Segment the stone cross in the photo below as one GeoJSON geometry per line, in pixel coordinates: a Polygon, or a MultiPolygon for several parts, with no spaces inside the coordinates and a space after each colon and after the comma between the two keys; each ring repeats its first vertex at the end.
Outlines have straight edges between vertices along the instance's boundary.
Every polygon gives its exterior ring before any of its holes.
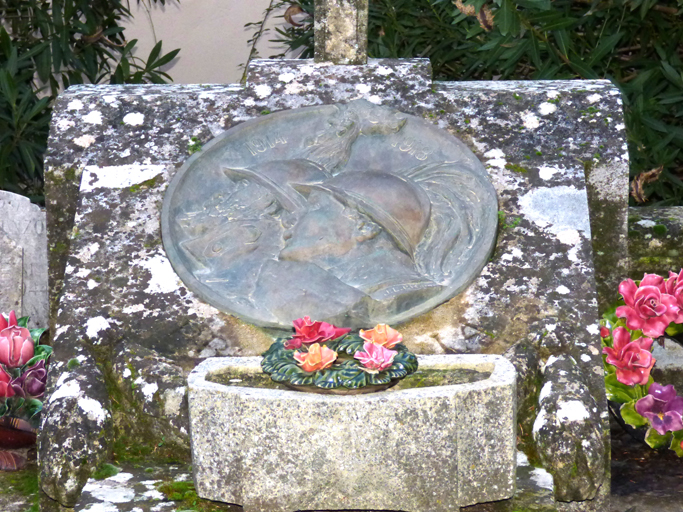
{"type": "Polygon", "coordinates": [[[31,316],[30,328],[48,327],[47,245],[46,228],[46,214],[37,205],[31,204],[28,198],[8,192],[0,191],[0,313],[8,314],[11,310],[15,310],[18,316],[31,316]]]}
{"type": "Polygon", "coordinates": [[[315,45],[315,62],[331,62],[335,64],[343,64],[362,65],[367,63],[367,37],[369,0],[315,0],[314,41],[315,45]]]}

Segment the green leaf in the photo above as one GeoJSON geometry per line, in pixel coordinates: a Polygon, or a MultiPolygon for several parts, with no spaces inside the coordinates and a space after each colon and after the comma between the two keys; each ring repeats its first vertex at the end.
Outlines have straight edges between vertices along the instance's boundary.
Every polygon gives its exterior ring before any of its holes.
{"type": "Polygon", "coordinates": [[[633,387],[628,386],[618,381],[615,373],[609,373],[605,378],[606,393],[609,400],[620,403],[627,403],[633,400],[640,398],[638,390],[633,387]]]}
{"type": "Polygon", "coordinates": [[[674,451],[679,457],[683,457],[683,445],[682,447],[683,439],[683,430],[679,430],[672,433],[672,438],[670,446],[670,449],[674,451]]]}
{"type": "Polygon", "coordinates": [[[162,46],[162,42],[160,40],[153,48],[150,53],[148,57],[147,62],[148,69],[152,69],[154,67],[153,65],[156,60],[159,56],[161,51],[162,46]]]}
{"type": "Polygon", "coordinates": [[[340,387],[342,384],[342,380],[341,371],[334,369],[329,370],[325,370],[317,372],[317,374],[314,380],[314,384],[319,387],[327,389],[334,389],[340,387]]]}
{"type": "Polygon", "coordinates": [[[20,327],[27,328],[28,324],[29,320],[30,322],[30,317],[28,316],[23,316],[25,317],[18,318],[17,321],[17,325],[20,327]]]}
{"type": "Polygon", "coordinates": [[[618,32],[608,36],[601,40],[597,47],[591,53],[589,61],[586,63],[589,67],[600,61],[607,55],[613,52],[617,44],[623,36],[623,32],[618,32]]]}
{"type": "Polygon", "coordinates": [[[566,30],[557,30],[553,32],[553,34],[556,41],[559,49],[564,56],[567,57],[570,45],[570,39],[568,34],[566,30]]]}
{"type": "Polygon", "coordinates": [[[550,0],[513,0],[514,3],[520,6],[530,9],[537,9],[542,11],[546,11],[551,9],[551,4],[550,0]]]}
{"type": "Polygon", "coordinates": [[[635,409],[636,400],[623,404],[620,409],[620,413],[625,423],[634,427],[640,427],[648,425],[648,420],[639,414],[635,409]]]}
{"type": "Polygon", "coordinates": [[[40,329],[29,329],[29,330],[31,337],[37,345],[41,337],[46,330],[46,329],[42,328],[40,329]]]}
{"type": "Polygon", "coordinates": [[[645,441],[650,447],[654,449],[661,448],[665,446],[670,445],[672,434],[669,432],[662,436],[657,431],[650,427],[647,432],[645,437],[645,441]]]}
{"type": "Polygon", "coordinates": [[[516,7],[511,0],[502,0],[500,7],[494,15],[494,22],[503,36],[507,35],[511,35],[515,36],[519,34],[521,26],[518,12],[516,7]]]}
{"type": "Polygon", "coordinates": [[[559,31],[565,29],[574,27],[579,19],[571,18],[561,18],[554,21],[551,21],[541,27],[543,31],[559,31]]]}
{"type": "Polygon", "coordinates": [[[600,77],[577,56],[574,53],[572,57],[569,61],[571,68],[578,73],[582,78],[587,79],[596,79],[600,77]]]}
{"type": "Polygon", "coordinates": [[[177,55],[180,51],[180,49],[177,49],[172,51],[161,57],[158,61],[154,62],[150,69],[154,68],[158,68],[172,61],[177,55]]]}

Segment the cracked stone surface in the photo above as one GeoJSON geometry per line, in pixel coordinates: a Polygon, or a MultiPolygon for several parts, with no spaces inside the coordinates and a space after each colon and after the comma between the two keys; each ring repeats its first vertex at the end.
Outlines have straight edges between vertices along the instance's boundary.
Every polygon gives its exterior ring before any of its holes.
{"type": "MultiPolygon", "coordinates": [[[[501,219],[495,255],[466,292],[400,328],[410,349],[418,353],[502,353],[534,333],[532,326],[546,318],[554,333],[537,352],[540,366],[553,354],[573,354],[585,385],[602,414],[605,406],[588,206],[592,188],[585,181],[586,161],[596,168],[608,160],[621,169],[627,162],[619,92],[607,81],[484,82],[431,83],[428,60],[415,59],[404,61],[370,61],[368,66],[315,65],[312,61],[257,61],[250,70],[247,85],[79,86],[68,89],[58,100],[54,111],[46,167],[54,353],[49,391],[60,394],[71,361],[86,358],[78,372],[80,395],[71,398],[62,410],[63,424],[49,419],[56,409],[46,411],[51,430],[78,432],[78,398],[89,397],[111,415],[115,433],[141,420],[149,434],[160,428],[187,458],[186,413],[177,383],[201,360],[211,355],[244,356],[260,354],[272,341],[272,332],[253,327],[196,299],[176,277],[160,243],[159,214],[166,185],[190,152],[237,123],[283,109],[346,101],[359,98],[421,116],[462,139],[485,164],[498,195],[501,219]],[[140,388],[133,389],[123,353],[144,349],[140,388]],[[128,406],[120,408],[98,389],[104,376],[110,395],[128,406]],[[152,360],[170,372],[156,371],[152,360]]],[[[89,461],[104,456],[106,429],[100,424],[85,448],[89,461]]],[[[44,465],[45,482],[68,470],[59,456],[44,465]]],[[[619,252],[617,239],[606,250],[619,252]]],[[[406,140],[403,151],[416,151],[406,140]]],[[[603,455],[602,466],[607,472],[608,458],[603,455]]]]}
{"type": "Polygon", "coordinates": [[[315,0],[314,39],[315,62],[331,62],[337,64],[365,64],[367,60],[367,33],[369,0],[315,0]]]}

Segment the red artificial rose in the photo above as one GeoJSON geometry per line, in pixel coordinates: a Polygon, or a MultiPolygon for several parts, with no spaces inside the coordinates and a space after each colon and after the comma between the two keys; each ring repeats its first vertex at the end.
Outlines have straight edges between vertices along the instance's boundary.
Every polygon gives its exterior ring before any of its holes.
{"type": "Polygon", "coordinates": [[[283,345],[287,349],[298,349],[304,344],[320,343],[338,338],[349,333],[351,329],[338,328],[332,324],[318,321],[314,322],[307,316],[294,320],[295,335],[283,345]]]}
{"type": "Polygon", "coordinates": [[[607,355],[606,362],[616,367],[616,376],[618,381],[624,384],[631,386],[638,384],[643,385],[647,383],[652,369],[656,360],[649,351],[654,341],[649,338],[642,337],[632,342],[631,337],[627,329],[623,327],[618,327],[612,332],[613,340],[613,347],[603,347],[603,353],[607,355]]]}
{"type": "Polygon", "coordinates": [[[669,272],[669,278],[665,284],[665,292],[675,298],[680,309],[678,317],[673,321],[676,323],[683,324],[683,268],[678,275],[672,272],[669,272]]]}
{"type": "Polygon", "coordinates": [[[677,319],[681,310],[678,305],[675,297],[667,293],[665,283],[662,277],[654,274],[645,274],[640,286],[636,286],[633,280],[628,279],[619,284],[619,291],[623,297],[626,305],[617,308],[616,313],[618,317],[627,319],[626,326],[632,330],[641,330],[646,336],[655,337],[662,336],[669,324],[677,319]]]}

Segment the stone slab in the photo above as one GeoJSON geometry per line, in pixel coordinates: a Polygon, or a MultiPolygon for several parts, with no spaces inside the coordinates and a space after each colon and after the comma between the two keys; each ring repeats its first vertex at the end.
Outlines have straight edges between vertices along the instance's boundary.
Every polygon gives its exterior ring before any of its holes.
{"type": "Polygon", "coordinates": [[[3,292],[0,302],[0,311],[7,313],[14,308],[19,316],[31,316],[30,326],[36,328],[48,326],[47,242],[46,227],[46,214],[39,206],[32,204],[28,198],[8,192],[0,191],[0,246],[4,261],[0,265],[0,288],[3,292]],[[14,245],[17,249],[10,249],[9,245],[14,245]],[[4,258],[6,249],[8,256],[4,258]]]}
{"type": "Polygon", "coordinates": [[[657,273],[667,277],[669,271],[679,272],[683,265],[683,207],[654,207],[640,208],[630,207],[629,212],[629,249],[630,263],[629,276],[635,279],[642,279],[644,273],[657,273]]]}
{"type": "MultiPolygon", "coordinates": [[[[501,222],[495,252],[479,278],[462,294],[420,318],[400,326],[409,347],[418,353],[503,353],[521,340],[553,330],[553,337],[540,352],[541,365],[552,354],[569,354],[575,359],[603,422],[606,418],[588,206],[590,188],[585,185],[585,162],[626,164],[620,94],[608,81],[476,82],[430,84],[427,60],[372,61],[368,67],[316,65],[311,61],[269,61],[253,63],[246,87],[217,85],[79,86],[71,88],[56,101],[46,166],[46,190],[50,224],[52,295],[56,296],[64,279],[62,302],[54,317],[55,352],[50,390],[59,390],[58,380],[72,358],[82,362],[80,367],[59,384],[66,386],[77,377],[83,391],[103,388],[96,363],[110,369],[112,358],[135,345],[149,351],[148,360],[164,358],[180,372],[188,372],[202,359],[213,355],[244,356],[261,354],[270,344],[274,333],[248,325],[201,302],[176,277],[161,246],[159,215],[165,190],[172,176],[193,151],[233,125],[280,110],[361,98],[421,117],[461,138],[485,165],[497,191],[501,222]]],[[[128,373],[122,364],[115,372],[105,371],[110,387],[130,396],[131,382],[148,393],[137,392],[127,409],[116,408],[113,415],[121,433],[146,428],[152,440],[162,430],[167,438],[189,439],[182,421],[167,422],[167,414],[154,415],[148,403],[161,398],[163,372],[148,372],[144,378],[128,373]],[[166,430],[155,428],[164,421],[166,430]]],[[[105,448],[95,442],[99,431],[94,433],[90,449],[105,457],[105,448]]],[[[54,420],[54,428],[69,429],[68,422],[54,420]]],[[[95,396],[91,398],[108,411],[107,401],[95,396]]],[[[185,409],[169,406],[169,410],[183,417],[185,409]]],[[[55,452],[49,460],[60,461],[62,456],[55,452]]],[[[406,140],[406,152],[416,151],[406,140]]]]}
{"type": "Polygon", "coordinates": [[[242,373],[261,373],[260,358],[211,358],[199,365],[188,378],[194,480],[200,497],[243,505],[245,512],[289,512],[295,510],[338,509],[458,511],[460,506],[509,498],[515,492],[516,438],[515,368],[504,357],[485,355],[448,355],[444,356],[419,356],[420,368],[428,370],[464,368],[492,372],[488,379],[468,384],[428,387],[350,396],[319,395],[294,391],[225,386],[205,379],[210,375],[230,371],[242,373]]]}

